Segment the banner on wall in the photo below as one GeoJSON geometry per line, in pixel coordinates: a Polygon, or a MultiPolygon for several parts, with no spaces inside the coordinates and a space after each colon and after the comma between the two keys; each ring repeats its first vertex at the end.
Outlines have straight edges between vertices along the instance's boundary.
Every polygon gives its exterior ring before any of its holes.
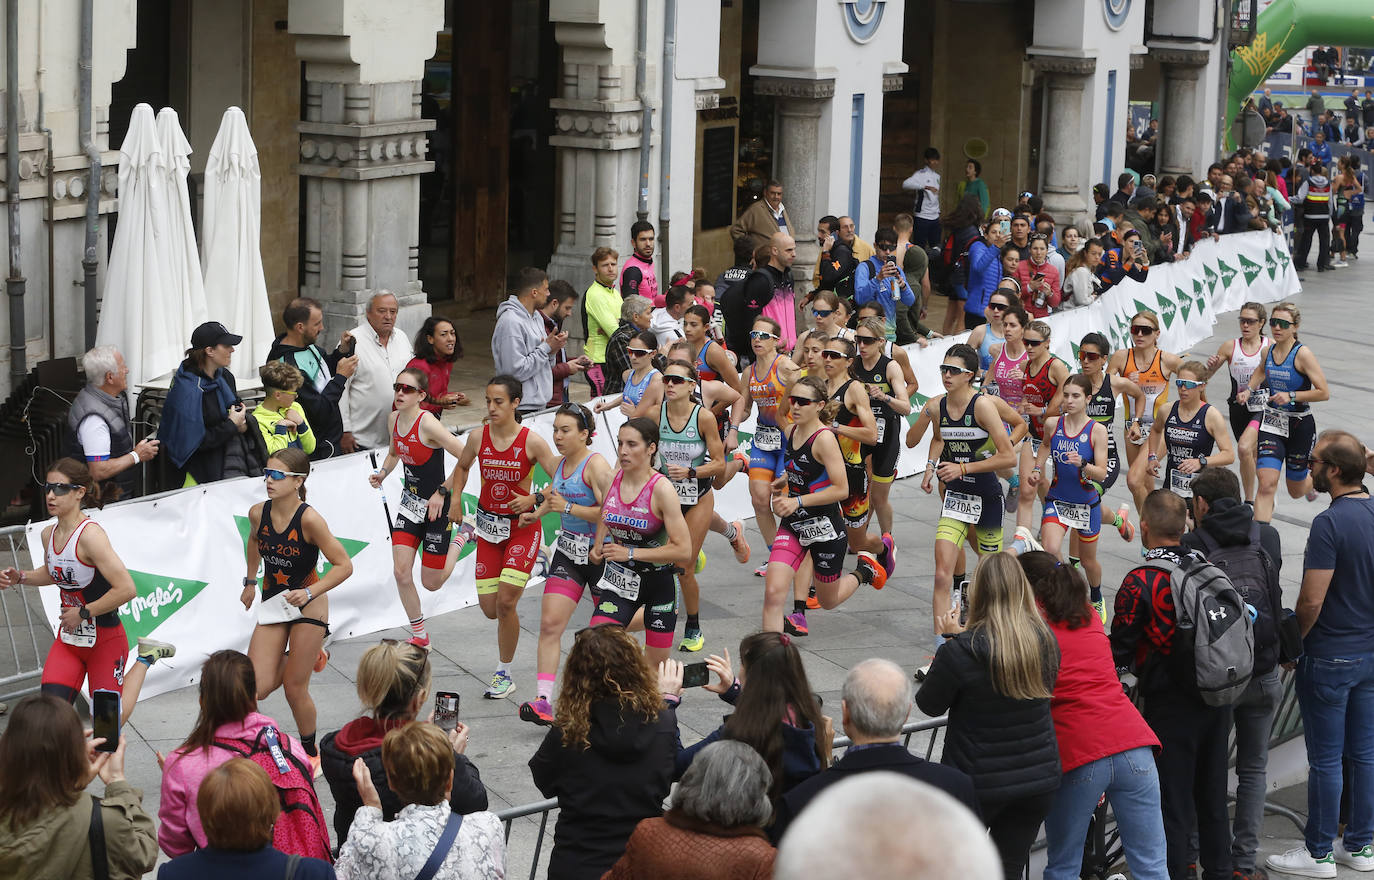
{"type": "MultiPolygon", "coordinates": [[[[240,602],[250,506],[266,498],[261,480],[242,478],[186,489],[93,512],[133,577],[139,595],[119,610],[131,642],[144,635],[177,644],[177,657],[152,667],[143,691],[150,696],[196,683],[204,658],[220,649],[246,650],[256,619],[256,608],[246,611],[240,602]]],[[[1189,260],[1153,267],[1146,281],[1125,280],[1089,306],[1050,317],[1052,352],[1075,366],[1078,341],[1088,332],[1101,332],[1118,348],[1129,345],[1129,318],[1145,308],[1160,314],[1162,349],[1181,353],[1211,335],[1217,314],[1235,310],[1245,301],[1274,302],[1300,292],[1284,238],[1261,230],[1198,243],[1189,260]]],[[[378,491],[367,484],[374,467],[367,452],[314,463],[308,485],[308,502],[322,514],[350,557],[355,570],[349,579],[329,593],[331,638],[349,638],[407,625],[395,588],[387,511],[398,510],[401,480],[398,468],[378,491]]],[[[474,548],[466,545],[448,583],[438,592],[419,591],[425,616],[434,616],[476,603],[474,548]]],[[[965,334],[907,350],[920,388],[913,398],[918,405],[942,390],[938,367],[949,347],[968,338],[965,334]]],[[[735,479],[716,495],[716,509],[728,520],[753,517],[746,480],[735,479]]],[[[616,409],[600,415],[591,447],[614,465],[616,432],[625,419],[616,409]]],[[[916,449],[903,448],[897,476],[913,476],[926,459],[927,436],[916,449]]],[[[47,522],[28,526],[30,553],[35,566],[43,564],[41,533],[47,522]]],[[[552,437],[552,411],[525,419],[529,428],[547,438],[552,437]]],[[[475,510],[478,480],[474,467],[462,496],[465,515],[475,510]]],[[[44,610],[55,627],[58,610],[56,589],[42,590],[44,610]]],[[[559,518],[553,514],[544,522],[545,544],[550,542],[559,518]]],[[[754,434],[752,417],[740,429],[741,444],[747,444],[754,434]]],[[[548,486],[548,475],[536,467],[535,487],[548,486]]],[[[708,538],[708,553],[727,549],[708,538]]],[[[535,577],[528,587],[537,590],[543,580],[535,577]]]]}

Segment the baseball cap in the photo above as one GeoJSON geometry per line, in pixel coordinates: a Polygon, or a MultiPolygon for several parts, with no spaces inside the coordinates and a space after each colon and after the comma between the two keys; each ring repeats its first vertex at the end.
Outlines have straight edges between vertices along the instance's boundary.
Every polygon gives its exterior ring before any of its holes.
{"type": "Polygon", "coordinates": [[[1012,212],[1008,209],[999,207],[992,212],[991,219],[1001,220],[1006,219],[1008,220],[1012,218],[1012,212]]]}
{"type": "Polygon", "coordinates": [[[242,342],[243,336],[231,334],[221,322],[210,321],[199,325],[193,332],[191,338],[191,348],[200,349],[223,344],[232,345],[237,345],[242,342]]]}
{"type": "Polygon", "coordinates": [[[1156,181],[1156,176],[1150,173],[1146,173],[1142,178],[1142,182],[1147,182],[1153,185],[1156,181]]]}

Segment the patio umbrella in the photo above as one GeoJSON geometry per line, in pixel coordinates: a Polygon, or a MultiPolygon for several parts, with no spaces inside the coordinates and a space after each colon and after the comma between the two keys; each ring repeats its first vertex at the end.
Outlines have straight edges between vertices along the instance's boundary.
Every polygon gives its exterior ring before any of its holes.
{"type": "Polygon", "coordinates": [[[156,125],[166,178],[161,190],[162,198],[161,209],[166,221],[168,281],[172,294],[167,303],[170,310],[166,318],[168,323],[178,328],[182,349],[186,347],[195,328],[206,321],[206,302],[187,186],[191,147],[180,126],[176,111],[166,106],[157,115],[156,125]]]}
{"type": "Polygon", "coordinates": [[[108,264],[102,305],[97,331],[97,345],[116,345],[125,357],[131,385],[140,385],[174,370],[181,360],[191,332],[168,318],[183,311],[175,300],[163,190],[167,184],[166,161],[158,139],[151,107],[143,102],[133,109],[127,134],[121,146],[119,177],[120,210],[108,264]]]}
{"type": "Polygon", "coordinates": [[[209,318],[223,322],[232,332],[244,336],[231,365],[240,386],[258,384],[257,367],[264,363],[275,336],[260,250],[261,201],[260,194],[261,175],[257,155],[243,112],[237,106],[226,109],[206,165],[202,233],[204,282],[209,318]]]}

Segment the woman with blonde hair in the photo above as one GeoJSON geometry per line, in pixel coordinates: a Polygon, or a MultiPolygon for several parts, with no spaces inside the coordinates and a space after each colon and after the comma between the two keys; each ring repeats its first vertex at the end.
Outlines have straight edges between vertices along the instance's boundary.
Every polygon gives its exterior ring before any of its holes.
{"type": "Polygon", "coordinates": [[[960,625],[957,606],[943,612],[938,623],[949,639],[937,651],[915,701],[923,713],[933,717],[948,713],[949,719],[942,762],[971,775],[984,820],[999,851],[1007,880],[1022,877],[1039,827],[1052,806],[1062,775],[1050,704],[1059,666],[1059,648],[1037,609],[1032,590],[1014,554],[1001,552],[983,557],[976,568],[970,596],[967,627],[960,625]]]}
{"type": "Polygon", "coordinates": [[[558,798],[559,812],[547,877],[551,880],[598,880],[625,851],[630,836],[640,820],[660,815],[669,789],[680,744],[676,710],[682,690],[682,663],[664,659],[655,673],[637,642],[619,625],[607,624],[579,630],[565,664],[562,689],[555,707],[555,723],[529,763],[533,781],[544,796],[558,798]]]}

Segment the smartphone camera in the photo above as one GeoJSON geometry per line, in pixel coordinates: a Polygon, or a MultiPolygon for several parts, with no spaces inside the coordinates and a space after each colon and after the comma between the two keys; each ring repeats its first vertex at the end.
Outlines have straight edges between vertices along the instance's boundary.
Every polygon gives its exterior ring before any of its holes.
{"type": "Polygon", "coordinates": [[[460,695],[455,692],[437,691],[435,700],[434,723],[446,732],[455,730],[457,726],[459,717],[460,695]]]}
{"type": "Polygon", "coordinates": [[[121,707],[121,694],[117,691],[101,689],[94,692],[92,700],[93,737],[97,739],[104,738],[104,742],[96,747],[97,751],[114,753],[119,746],[121,707]]]}
{"type": "Polygon", "coordinates": [[[710,673],[706,662],[685,664],[683,671],[683,688],[702,687],[710,681],[710,673]]]}

